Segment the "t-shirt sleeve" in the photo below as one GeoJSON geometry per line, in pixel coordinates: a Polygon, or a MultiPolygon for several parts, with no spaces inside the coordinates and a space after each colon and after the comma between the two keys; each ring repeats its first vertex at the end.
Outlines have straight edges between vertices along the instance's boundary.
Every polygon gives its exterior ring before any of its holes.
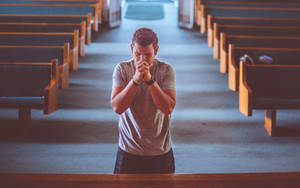
{"type": "Polygon", "coordinates": [[[161,89],[166,90],[175,90],[175,72],[173,68],[171,67],[173,66],[167,65],[163,74],[163,81],[161,87],[161,89]]]}
{"type": "Polygon", "coordinates": [[[124,74],[123,75],[122,69],[120,64],[119,64],[115,66],[112,77],[112,86],[115,87],[125,87],[126,85],[124,74]]]}

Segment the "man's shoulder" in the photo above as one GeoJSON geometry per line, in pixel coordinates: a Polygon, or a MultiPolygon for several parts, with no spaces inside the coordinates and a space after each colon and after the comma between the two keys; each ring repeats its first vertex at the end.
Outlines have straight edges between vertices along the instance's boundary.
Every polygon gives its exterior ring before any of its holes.
{"type": "Polygon", "coordinates": [[[172,66],[170,66],[172,65],[163,61],[158,60],[156,59],[158,67],[161,71],[174,71],[172,66]]]}
{"type": "Polygon", "coordinates": [[[131,60],[127,60],[129,61],[124,61],[117,64],[116,67],[117,68],[122,70],[126,70],[131,68],[132,66],[133,61],[131,60]]]}

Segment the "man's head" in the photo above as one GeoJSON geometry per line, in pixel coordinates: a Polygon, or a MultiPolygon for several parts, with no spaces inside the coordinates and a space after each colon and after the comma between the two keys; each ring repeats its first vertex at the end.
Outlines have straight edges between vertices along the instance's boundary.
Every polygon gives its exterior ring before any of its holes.
{"type": "Polygon", "coordinates": [[[131,45],[131,49],[135,63],[143,60],[148,62],[148,63],[152,65],[154,58],[157,53],[159,47],[158,46],[158,39],[156,33],[152,30],[148,28],[141,28],[137,30],[136,31],[133,36],[131,45]]]}

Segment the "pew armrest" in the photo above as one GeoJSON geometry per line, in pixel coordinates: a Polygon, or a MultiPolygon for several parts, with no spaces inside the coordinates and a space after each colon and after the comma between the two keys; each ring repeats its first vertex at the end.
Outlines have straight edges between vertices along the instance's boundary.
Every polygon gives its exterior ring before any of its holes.
{"type": "Polygon", "coordinates": [[[240,64],[240,68],[239,85],[239,111],[246,116],[252,116],[252,112],[253,106],[252,100],[253,93],[251,89],[248,86],[246,79],[246,71],[245,69],[247,65],[243,62],[241,60],[240,64]]]}

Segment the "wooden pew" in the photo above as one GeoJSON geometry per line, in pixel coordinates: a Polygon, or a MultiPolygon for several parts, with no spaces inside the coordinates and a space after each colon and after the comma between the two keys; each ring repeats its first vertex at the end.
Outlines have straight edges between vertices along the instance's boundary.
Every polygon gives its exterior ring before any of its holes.
{"type": "Polygon", "coordinates": [[[77,188],[94,188],[98,187],[113,188],[161,188],[213,188],[217,187],[228,188],[269,188],[296,187],[300,186],[300,172],[278,172],[276,173],[240,173],[206,174],[121,174],[117,175],[113,174],[0,174],[0,180],[3,186],[16,188],[27,187],[36,188],[40,187],[47,188],[70,188],[68,187],[77,188]]]}
{"type": "Polygon", "coordinates": [[[9,4],[0,4],[0,10],[1,14],[29,14],[42,15],[40,14],[49,15],[75,15],[73,14],[80,15],[86,15],[91,14],[92,18],[93,28],[95,31],[99,31],[98,30],[99,21],[98,23],[99,9],[99,5],[97,4],[75,4],[71,3],[67,4],[52,4],[54,3],[48,4],[11,4],[7,3],[9,4]]]}
{"type": "Polygon", "coordinates": [[[279,132],[276,132],[276,109],[300,109],[300,87],[299,83],[300,77],[300,65],[257,65],[247,64],[243,62],[240,62],[239,108],[240,112],[247,116],[252,116],[252,109],[265,110],[265,127],[267,131],[270,136],[274,136],[279,132]]]}
{"type": "MultiPolygon", "coordinates": [[[[223,73],[227,73],[228,71],[228,64],[229,60],[228,56],[229,52],[229,44],[233,44],[236,47],[258,47],[269,48],[267,47],[274,48],[300,48],[300,34],[299,32],[299,36],[265,36],[243,35],[228,35],[224,33],[221,33],[220,48],[220,72],[223,73]]],[[[233,58],[232,56],[231,59],[233,58]]]]}
{"type": "Polygon", "coordinates": [[[271,26],[265,25],[267,26],[247,25],[222,25],[215,23],[214,24],[214,45],[213,56],[216,60],[220,58],[220,37],[221,33],[224,33],[228,35],[240,34],[245,35],[254,35],[275,36],[300,36],[300,26],[271,26]]]}
{"type": "Polygon", "coordinates": [[[207,30],[207,15],[217,16],[220,17],[253,17],[284,18],[300,18],[300,10],[299,6],[297,6],[290,8],[272,7],[270,4],[270,7],[260,7],[238,6],[211,6],[201,5],[201,14],[199,19],[201,20],[201,28],[200,32],[204,34],[207,30]]]}
{"type": "MultiPolygon", "coordinates": [[[[16,15],[9,14],[0,14],[0,22],[15,22],[36,23],[77,23],[81,24],[86,25],[86,30],[85,28],[86,37],[85,35],[86,40],[85,43],[89,45],[91,42],[92,35],[91,24],[91,16],[90,14],[86,15],[43,15],[23,14],[14,14],[16,15]]],[[[81,31],[81,28],[78,30],[81,31]]]]}
{"type": "MultiPolygon", "coordinates": [[[[201,8],[202,4],[205,8],[205,6],[243,6],[258,7],[256,6],[263,7],[271,7],[269,6],[276,7],[291,7],[298,6],[298,8],[300,4],[299,2],[291,1],[284,1],[284,3],[282,3],[282,0],[266,0],[254,1],[244,0],[246,1],[240,0],[228,0],[230,1],[224,0],[196,0],[197,4],[197,5],[195,8],[197,19],[198,20],[200,21],[202,16],[201,15],[201,10],[203,7],[201,8]]],[[[200,26],[201,24],[201,22],[197,24],[200,26]]]]}
{"type": "Polygon", "coordinates": [[[57,94],[58,86],[57,80],[58,74],[58,65],[57,60],[53,60],[49,62],[36,63],[24,62],[5,63],[3,62],[0,63],[0,108],[17,108],[19,113],[19,130],[21,134],[26,135],[30,129],[31,125],[31,109],[43,109],[44,114],[49,114],[57,110],[58,102],[58,98],[57,94]]]}
{"type": "Polygon", "coordinates": [[[268,47],[270,48],[262,47],[259,48],[255,47],[236,47],[232,44],[230,44],[229,47],[229,68],[228,81],[228,85],[231,90],[235,91],[239,90],[239,79],[240,71],[239,73],[240,68],[239,67],[240,57],[244,56],[244,54],[246,54],[250,56],[255,62],[259,63],[259,57],[263,55],[265,55],[273,58],[273,64],[283,64],[281,63],[290,64],[300,64],[299,57],[300,59],[300,48],[278,48],[268,47]]]}
{"type": "Polygon", "coordinates": [[[102,4],[106,1],[104,0],[27,0],[24,2],[25,1],[12,0],[13,1],[7,0],[1,0],[2,2],[7,3],[14,3],[12,2],[21,3],[33,3],[38,4],[42,3],[47,4],[51,3],[58,4],[93,4],[97,6],[98,8],[98,22],[100,25],[102,21],[103,7],[104,5],[102,4]]]}
{"type": "Polygon", "coordinates": [[[208,14],[207,19],[207,34],[208,46],[212,47],[214,44],[214,39],[213,35],[214,31],[214,23],[216,23],[220,25],[251,25],[266,26],[264,25],[273,26],[295,26],[300,25],[300,18],[276,18],[256,17],[216,17],[208,14]]]}
{"type": "Polygon", "coordinates": [[[62,46],[66,43],[69,43],[70,47],[70,68],[73,70],[78,70],[78,50],[79,46],[78,39],[78,30],[77,30],[72,33],[44,33],[22,32],[0,32],[0,45],[4,45],[31,46],[37,45],[38,46],[62,46]]]}
{"type": "Polygon", "coordinates": [[[0,62],[6,62],[4,63],[12,62],[10,63],[17,62],[38,62],[36,63],[43,62],[47,62],[51,60],[52,59],[58,59],[59,75],[59,80],[58,84],[60,88],[68,88],[69,84],[69,44],[67,43],[63,46],[8,46],[0,45],[0,62]]]}
{"type": "Polygon", "coordinates": [[[6,22],[0,22],[0,31],[5,32],[47,32],[51,33],[56,32],[73,32],[79,29],[79,53],[81,56],[85,56],[85,30],[84,21],[80,24],[74,23],[32,23],[6,22]]]}

